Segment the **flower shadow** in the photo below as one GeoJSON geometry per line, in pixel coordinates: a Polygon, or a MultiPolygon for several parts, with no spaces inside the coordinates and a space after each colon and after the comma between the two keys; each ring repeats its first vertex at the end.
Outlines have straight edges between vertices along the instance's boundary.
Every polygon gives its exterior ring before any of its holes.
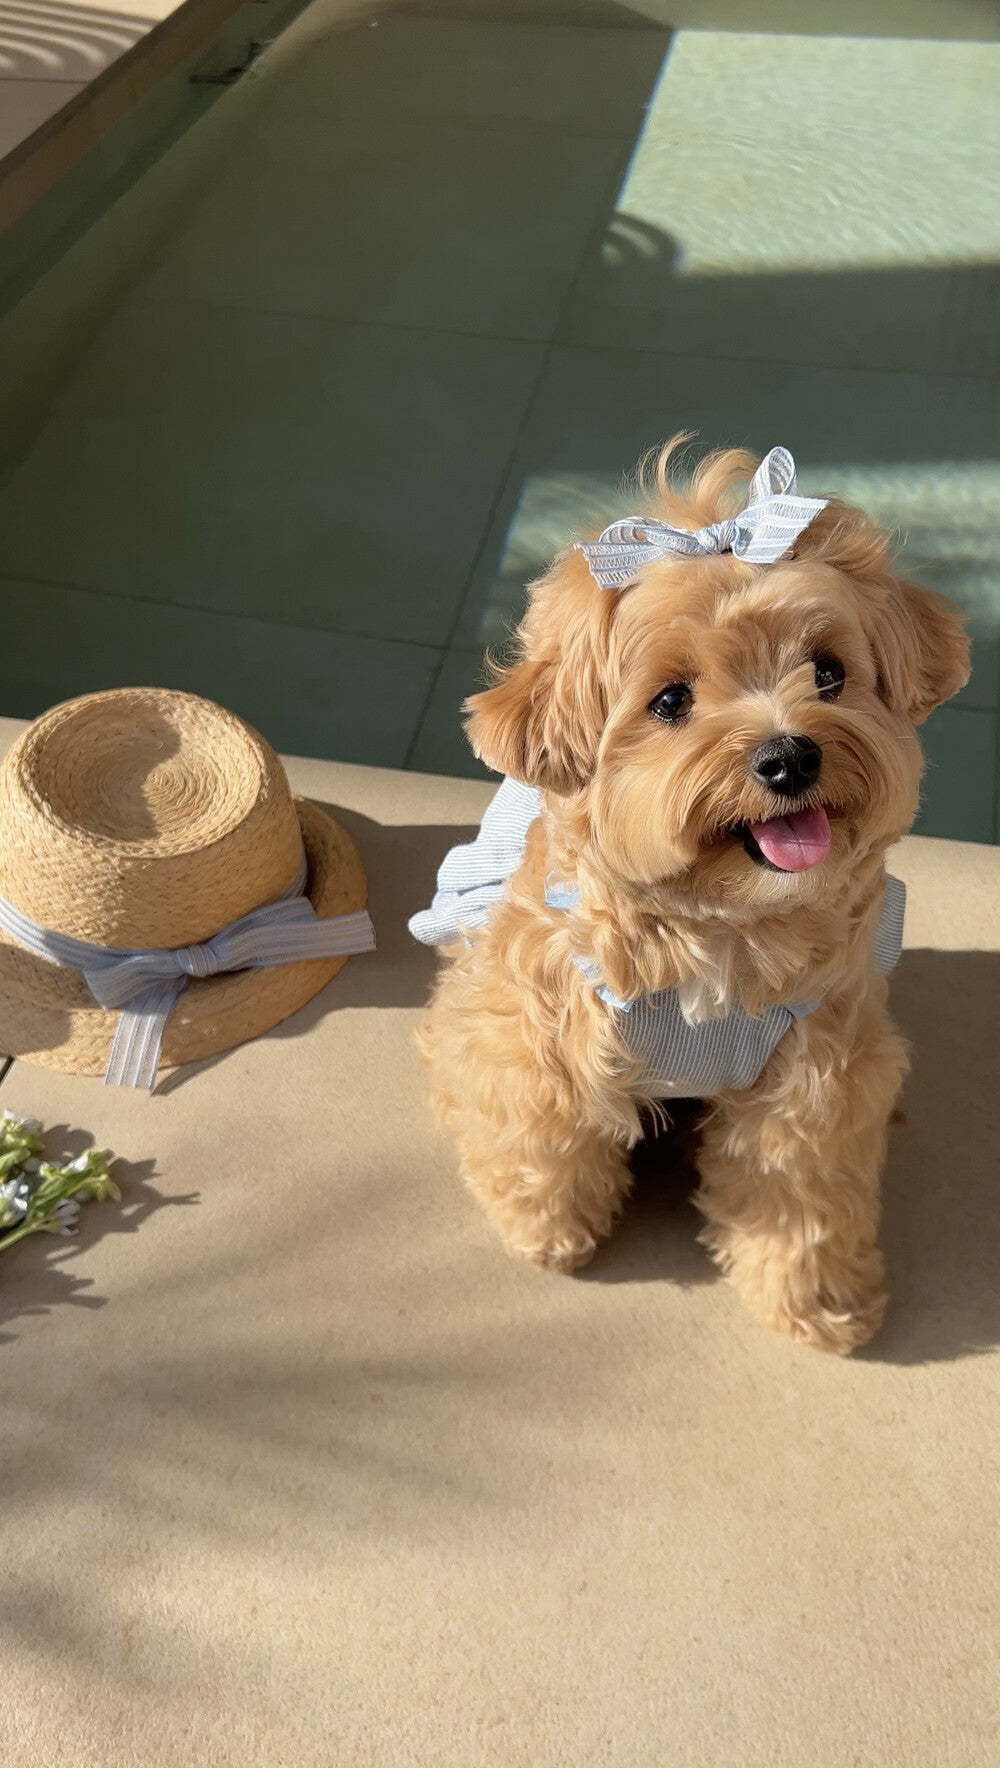
{"type": "MultiPolygon", "coordinates": [[[[61,1305],[93,1310],[105,1307],[108,1297],[94,1291],[94,1278],[79,1274],[74,1267],[95,1244],[107,1237],[135,1233],[155,1214],[165,1207],[197,1205],[198,1193],[163,1194],[154,1184],[156,1162],[151,1158],[137,1161],[113,1160],[110,1173],[122,1193],[120,1204],[112,1200],[86,1203],[81,1210],[77,1231],[69,1237],[43,1232],[31,1234],[11,1248],[0,1264],[0,1344],[12,1342],[18,1335],[9,1329],[16,1322],[48,1315],[61,1305]]],[[[49,1157],[68,1160],[95,1146],[92,1134],[60,1123],[44,1133],[49,1157]]]]}

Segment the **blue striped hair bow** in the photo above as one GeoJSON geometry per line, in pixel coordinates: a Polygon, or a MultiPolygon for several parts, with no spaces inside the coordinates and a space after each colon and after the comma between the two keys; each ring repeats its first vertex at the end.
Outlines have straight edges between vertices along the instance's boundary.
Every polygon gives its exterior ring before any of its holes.
{"type": "Polygon", "coordinates": [[[603,589],[622,589],[632,584],[647,565],[662,558],[729,552],[751,564],[773,564],[786,552],[829,500],[799,497],[794,459],[786,448],[776,447],[764,458],[751,483],[746,504],[737,517],[693,531],[671,526],[653,518],[629,517],[608,526],[597,541],[576,543],[587,559],[591,574],[603,589]]]}
{"type": "Polygon", "coordinates": [[[105,1009],[122,1009],[105,1076],[105,1084],[151,1088],[155,1083],[166,1025],[173,1007],[191,977],[202,978],[221,973],[278,966],[302,960],[351,955],[375,950],[374,928],[366,911],[321,919],[304,893],[307,875],[304,857],[298,875],[279,899],[236,920],[206,942],[183,948],[151,948],[127,951],[93,945],[44,928],[0,897],[0,928],[23,947],[41,957],[82,974],[96,1002],[105,1009]]]}

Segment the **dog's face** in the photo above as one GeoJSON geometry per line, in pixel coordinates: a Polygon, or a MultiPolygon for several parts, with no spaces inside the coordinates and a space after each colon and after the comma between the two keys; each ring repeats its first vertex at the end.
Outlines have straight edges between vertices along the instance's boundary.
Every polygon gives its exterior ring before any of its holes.
{"type": "MultiPolygon", "coordinates": [[[[594,850],[624,886],[668,886],[683,898],[753,915],[792,899],[817,902],[863,860],[906,832],[916,811],[922,760],[914,726],[968,678],[968,646],[959,620],[943,601],[894,577],[885,560],[885,539],[858,513],[833,506],[807,529],[791,558],[769,566],[751,567],[729,555],[659,560],[625,591],[601,590],[578,551],[567,553],[535,587],[521,634],[523,656],[493,688],[469,701],[472,746],[490,766],[573,799],[594,850]]],[[[693,528],[708,519],[703,502],[685,511],[693,528]]]]}

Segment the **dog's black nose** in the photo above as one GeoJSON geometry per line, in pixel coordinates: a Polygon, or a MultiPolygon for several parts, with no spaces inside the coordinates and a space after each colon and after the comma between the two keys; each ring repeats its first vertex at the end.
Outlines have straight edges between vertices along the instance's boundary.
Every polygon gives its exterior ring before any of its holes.
{"type": "Polygon", "coordinates": [[[759,782],[780,796],[791,797],[800,796],[813,786],[819,776],[822,759],[822,750],[812,739],[804,735],[777,736],[761,744],[751,756],[750,763],[752,773],[759,782]]]}

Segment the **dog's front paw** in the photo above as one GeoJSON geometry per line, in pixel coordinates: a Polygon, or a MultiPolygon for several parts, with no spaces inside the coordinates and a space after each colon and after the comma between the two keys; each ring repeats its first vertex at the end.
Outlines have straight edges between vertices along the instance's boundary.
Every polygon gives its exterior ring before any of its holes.
{"type": "Polygon", "coordinates": [[[524,1261],[554,1272],[570,1273],[590,1263],[596,1248],[596,1239],[588,1231],[581,1229],[560,1234],[555,1233],[536,1239],[508,1239],[507,1246],[512,1255],[524,1261]]]}
{"type": "Polygon", "coordinates": [[[710,1226],[700,1236],[753,1315],[765,1325],[796,1340],[832,1354],[846,1355],[869,1341],[881,1326],[887,1299],[883,1289],[884,1266],[877,1248],[819,1260],[814,1251],[804,1260],[800,1247],[771,1236],[765,1240],[755,1235],[721,1234],[710,1226]]]}
{"type": "Polygon", "coordinates": [[[822,1295],[805,1307],[787,1307],[779,1318],[768,1322],[798,1340],[826,1352],[843,1356],[869,1342],[882,1325],[887,1299],[883,1293],[878,1293],[867,1298],[840,1303],[822,1295]]]}

